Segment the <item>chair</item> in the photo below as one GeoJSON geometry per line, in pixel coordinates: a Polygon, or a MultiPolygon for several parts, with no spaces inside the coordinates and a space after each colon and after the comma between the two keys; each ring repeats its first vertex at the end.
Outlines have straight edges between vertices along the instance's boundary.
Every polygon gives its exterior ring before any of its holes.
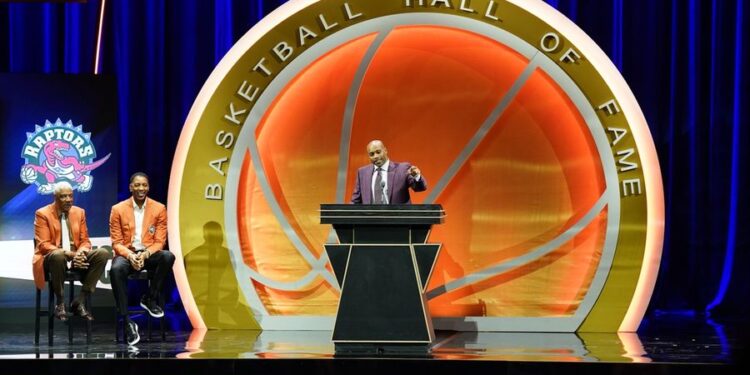
{"type": "MultiPolygon", "coordinates": [[[[152,335],[152,319],[158,319],[153,317],[139,305],[136,307],[129,306],[127,314],[132,315],[145,314],[147,318],[147,341],[151,341],[152,335]]],[[[120,343],[120,332],[122,332],[123,340],[125,342],[126,321],[120,313],[115,308],[115,341],[120,343]]],[[[128,275],[128,280],[133,280],[146,281],[146,289],[150,289],[151,280],[148,269],[143,269],[128,275]]],[[[161,340],[165,341],[166,337],[164,323],[166,313],[164,317],[158,318],[160,322],[161,340]]],[[[160,305],[163,305],[163,301],[160,301],[160,305]]],[[[164,299],[161,295],[159,299],[164,299]]]]}
{"type": "MultiPolygon", "coordinates": [[[[40,331],[40,317],[48,317],[48,342],[49,346],[53,346],[54,332],[54,295],[52,288],[51,278],[49,272],[45,272],[45,280],[47,283],[48,298],[47,309],[42,311],[41,304],[41,297],[42,291],[36,288],[35,327],[35,345],[39,345],[40,331]]],[[[64,284],[68,283],[69,295],[67,309],[69,312],[74,296],[74,287],[75,281],[82,281],[81,274],[75,271],[67,270],[65,275],[64,284]]],[[[67,322],[68,326],[68,343],[72,343],[72,338],[73,324],[71,319],[74,314],[68,313],[69,318],[67,322]]],[[[86,343],[90,345],[91,341],[92,322],[86,319],[86,343]]],[[[87,296],[85,303],[86,307],[90,310],[91,304],[91,296],[87,296]]]]}

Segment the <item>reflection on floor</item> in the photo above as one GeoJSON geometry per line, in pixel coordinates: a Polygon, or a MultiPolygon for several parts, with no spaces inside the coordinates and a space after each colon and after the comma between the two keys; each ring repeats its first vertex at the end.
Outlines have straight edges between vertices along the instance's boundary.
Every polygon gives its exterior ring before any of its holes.
{"type": "MultiPolygon", "coordinates": [[[[644,324],[640,333],[513,333],[491,332],[455,332],[439,331],[432,347],[432,360],[474,360],[540,362],[676,363],[728,364],[738,360],[746,348],[740,329],[728,329],[711,322],[686,321],[677,324],[672,320],[644,324]]],[[[333,359],[334,346],[330,341],[331,333],[327,331],[269,331],[227,330],[194,330],[190,332],[168,332],[166,342],[160,342],[158,333],[154,335],[155,341],[143,341],[134,347],[115,342],[112,325],[98,324],[94,326],[92,344],[86,345],[84,332],[77,326],[73,344],[67,344],[67,330],[65,324],[56,324],[55,345],[48,347],[44,331],[38,346],[33,344],[33,327],[0,326],[0,359],[17,358],[188,358],[221,359],[274,358],[299,359],[310,358],[333,359]]]]}

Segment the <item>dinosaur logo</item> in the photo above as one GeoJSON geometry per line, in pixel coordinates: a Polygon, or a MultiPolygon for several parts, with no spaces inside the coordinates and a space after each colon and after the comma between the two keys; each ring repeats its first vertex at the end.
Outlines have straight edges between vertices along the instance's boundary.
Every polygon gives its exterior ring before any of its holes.
{"type": "Polygon", "coordinates": [[[35,131],[31,133],[27,132],[27,140],[23,147],[21,157],[25,159],[25,164],[21,167],[20,178],[26,184],[34,184],[38,186],[37,192],[41,194],[51,194],[55,183],[65,181],[70,182],[74,189],[84,193],[92,188],[93,178],[90,172],[105,163],[111,155],[109,154],[95,162],[96,152],[90,138],[92,134],[83,132],[82,125],[73,126],[71,119],[64,124],[59,118],[53,123],[46,119],[44,127],[35,124],[35,131]]]}

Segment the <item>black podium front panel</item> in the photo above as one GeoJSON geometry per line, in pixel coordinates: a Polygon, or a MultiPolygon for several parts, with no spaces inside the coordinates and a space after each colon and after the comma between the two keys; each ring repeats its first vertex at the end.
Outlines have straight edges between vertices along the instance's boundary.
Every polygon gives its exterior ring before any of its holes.
{"type": "Polygon", "coordinates": [[[414,276],[418,275],[411,247],[407,245],[354,245],[351,249],[333,336],[333,342],[430,342],[429,326],[425,312],[421,281],[414,276]]]}

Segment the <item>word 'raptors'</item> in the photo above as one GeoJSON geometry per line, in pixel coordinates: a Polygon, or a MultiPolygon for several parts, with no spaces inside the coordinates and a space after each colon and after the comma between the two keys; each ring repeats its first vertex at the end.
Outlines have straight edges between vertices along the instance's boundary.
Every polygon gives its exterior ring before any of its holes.
{"type": "Polygon", "coordinates": [[[91,134],[82,132],[82,125],[74,127],[71,121],[64,123],[58,118],[54,124],[46,120],[44,127],[36,125],[34,133],[27,133],[27,140],[23,148],[22,156],[26,162],[21,168],[20,175],[21,180],[27,184],[35,183],[38,187],[37,191],[41,194],[51,194],[55,183],[67,180],[76,190],[82,192],[90,191],[94,179],[90,172],[105,163],[109,159],[110,154],[95,162],[96,152],[90,138],[91,134]]]}

